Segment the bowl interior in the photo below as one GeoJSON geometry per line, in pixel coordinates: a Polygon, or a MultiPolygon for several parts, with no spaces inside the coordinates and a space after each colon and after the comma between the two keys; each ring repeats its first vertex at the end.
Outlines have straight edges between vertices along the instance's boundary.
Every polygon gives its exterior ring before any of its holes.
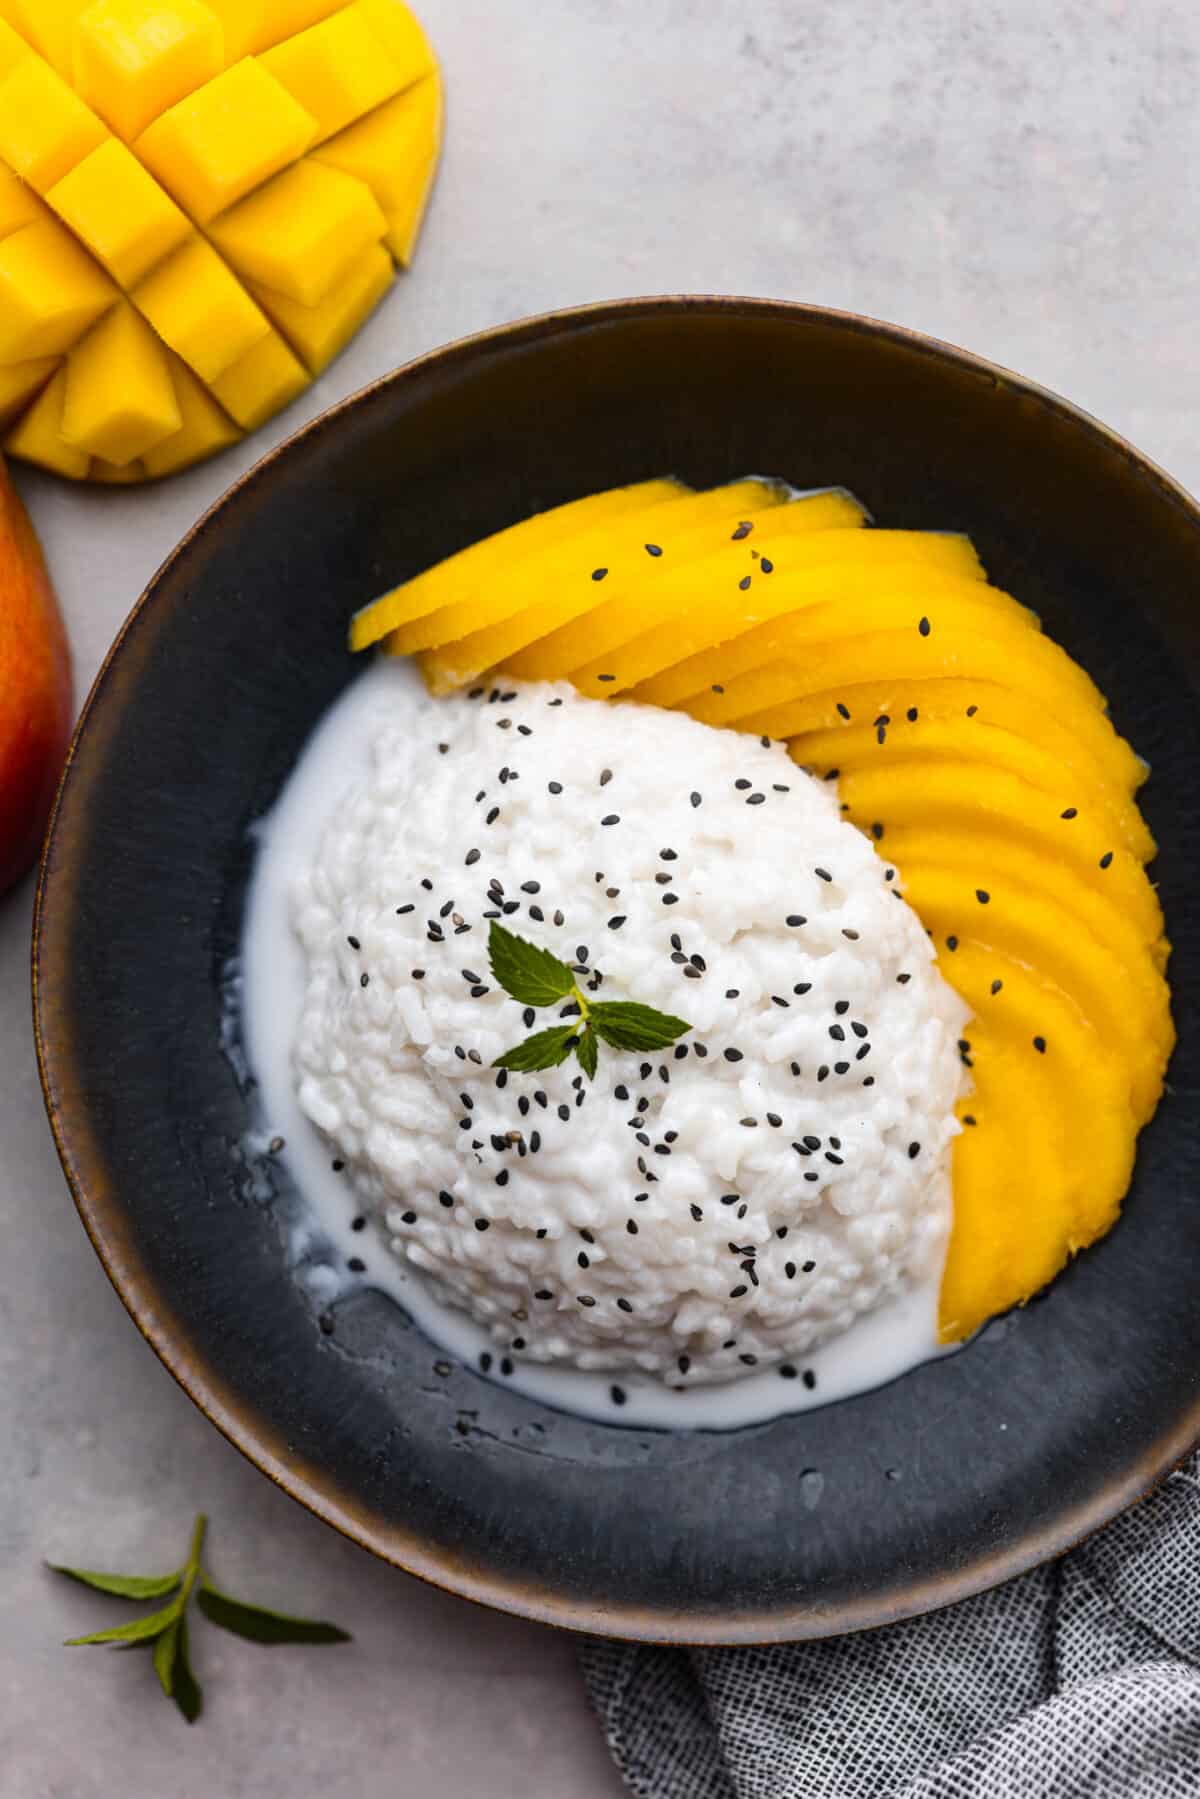
{"type": "Polygon", "coordinates": [[[772,1640],[872,1624],[948,1601],[1034,1563],[1113,1514],[1181,1455],[1198,1432],[1200,1208],[1196,1208],[1200,848],[1197,814],[1200,524],[1191,502],[1116,440],[1056,400],[969,358],[885,327],[796,307],[711,301],[628,303],[516,326],[429,358],[329,413],[250,473],[185,540],[133,616],[92,695],[61,796],[42,887],[35,981],[47,1101],[87,1226],[139,1325],[198,1402],[274,1479],[379,1553],[460,1592],[528,1614],[600,1632],[691,1641],[772,1640]],[[962,1354],[853,1401],[731,1434],[669,1434],[580,1421],[538,1406],[466,1369],[435,1375],[439,1352],[386,1301],[367,1295],[343,1307],[332,1338],[287,1270],[279,1233],[283,1174],[245,1159],[254,1094],[222,1048],[222,1011],[252,854],[249,827],[271,803],[314,721],[356,671],[343,646],[348,612],[390,584],[513,519],[593,489],[670,470],[699,485],[755,470],[783,474],[801,486],[845,483],[887,524],[968,530],[993,579],[1028,603],[1109,694],[1116,723],[1154,766],[1145,800],[1170,934],[1179,1041],[1166,1100],[1144,1137],[1122,1223],[1038,1301],[992,1326],[962,1354]]]}

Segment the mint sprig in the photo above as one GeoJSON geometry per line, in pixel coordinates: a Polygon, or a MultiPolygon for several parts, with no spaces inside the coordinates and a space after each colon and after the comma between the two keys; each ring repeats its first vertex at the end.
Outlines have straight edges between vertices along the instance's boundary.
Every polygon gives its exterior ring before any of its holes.
{"type": "Polygon", "coordinates": [[[194,1590],[199,1609],[214,1625],[261,1644],[305,1643],[328,1644],[349,1641],[349,1634],[332,1624],[288,1616],[231,1598],[214,1587],[200,1561],[208,1521],[202,1513],[195,1520],[187,1561],[171,1574],[145,1576],[115,1574],[48,1563],[53,1571],[96,1590],[133,1602],[173,1595],[168,1605],[134,1620],[68,1640],[67,1646],[111,1645],[119,1648],[144,1644],[153,1647],[153,1665],[164,1694],[172,1699],[189,1724],[194,1723],[202,1711],[203,1695],[190,1666],[188,1650],[187,1609],[194,1590]]]}
{"type": "Polygon", "coordinates": [[[490,927],[488,950],[491,973],[499,986],[522,1005],[537,1008],[568,1000],[578,1007],[578,1021],[538,1031],[496,1059],[492,1066],[520,1072],[532,1072],[562,1064],[572,1052],[588,1080],[594,1079],[598,1063],[598,1046],[602,1042],[619,1051],[651,1051],[667,1046],[693,1027],[687,1021],[636,1002],[589,1000],[579,986],[573,969],[551,952],[515,934],[493,920],[490,927]]]}

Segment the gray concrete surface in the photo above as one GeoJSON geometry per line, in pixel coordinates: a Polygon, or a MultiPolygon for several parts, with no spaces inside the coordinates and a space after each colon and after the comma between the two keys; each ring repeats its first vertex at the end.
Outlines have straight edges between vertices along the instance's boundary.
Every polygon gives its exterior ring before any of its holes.
{"type": "MultiPolygon", "coordinates": [[[[618,294],[702,288],[806,298],[888,317],[968,345],[1058,389],[1114,424],[1194,488],[1200,481],[1196,171],[1200,164],[1200,13],[1183,0],[757,0],[424,0],[423,12],[446,67],[450,113],[445,163],[418,263],[339,363],[291,411],[238,451],[160,488],[88,492],[21,475],[47,546],[74,640],[80,696],[137,591],[196,515],[255,457],[317,410],[417,352],[502,318],[618,294]]],[[[29,1036],[26,967],[30,886],[0,906],[0,1796],[4,1799],[304,1799],[611,1798],[620,1790],[578,1686],[569,1639],[476,1610],[378,1566],[281,1497],[213,1433],[137,1339],[77,1226],[42,1119],[29,1036]],[[208,1631],[196,1650],[210,1711],[190,1733],[153,1692],[143,1659],[59,1648],[68,1631],[97,1627],[114,1608],[43,1574],[39,1557],[169,1566],[198,1503],[214,1515],[214,1566],[232,1588],[336,1617],[356,1633],[351,1648],[268,1653],[208,1631]]]]}

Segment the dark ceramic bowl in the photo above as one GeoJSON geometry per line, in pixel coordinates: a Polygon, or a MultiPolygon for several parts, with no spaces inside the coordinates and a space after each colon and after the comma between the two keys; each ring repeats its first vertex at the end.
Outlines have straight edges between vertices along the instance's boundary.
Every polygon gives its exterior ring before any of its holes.
{"type": "Polygon", "coordinates": [[[226,1436],[299,1501],[384,1558],[456,1592],[528,1616],[594,1632],[693,1643],[793,1639],[879,1624],[978,1592],[1061,1551],[1144,1493],[1200,1436],[1198,1126],[1200,609],[1200,515],[1190,499],[1128,446],[1059,399],[959,351],[886,325],[800,306],[714,298],[626,302],[525,322],[450,347],[390,376],[318,419],[243,478],[181,544],[133,611],[94,688],[75,741],[44,862],[35,947],[37,1029],[45,1094],[64,1166],[91,1239],[138,1327],[184,1387],[226,1436]],[[1117,725],[1155,765],[1146,799],[1169,928],[1179,1036],[1170,1091],[1142,1142],[1123,1220],[1038,1302],[992,1326],[962,1354],[857,1399],[732,1434],[670,1434],[584,1422],[539,1406],[463,1367],[437,1376],[438,1351],[389,1303],[370,1294],[344,1306],[330,1338],[284,1264],[275,1191],[238,1157],[252,1101],[221,1046],[223,979],[237,950],[253,820],[269,806],[314,722],[357,670],[343,648],[348,614],[367,597],[515,518],[595,489],[671,470],[701,485],[753,469],[782,473],[801,486],[845,482],[891,525],[968,530],[995,580],[1027,601],[1110,695],[1117,725]]]}

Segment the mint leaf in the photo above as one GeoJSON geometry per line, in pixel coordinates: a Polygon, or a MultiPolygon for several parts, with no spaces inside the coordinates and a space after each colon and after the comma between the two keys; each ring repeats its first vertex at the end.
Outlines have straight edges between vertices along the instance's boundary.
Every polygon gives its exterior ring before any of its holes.
{"type": "Polygon", "coordinates": [[[491,922],[487,952],[493,978],[507,993],[521,1004],[538,1007],[547,1006],[571,993],[574,986],[574,977],[569,967],[550,952],[510,932],[495,921],[491,922]]]}
{"type": "Polygon", "coordinates": [[[194,1723],[201,1714],[203,1703],[202,1691],[191,1669],[188,1651],[188,1635],[186,1614],[181,1614],[177,1632],[172,1696],[179,1710],[189,1724],[194,1723]]]}
{"type": "Polygon", "coordinates": [[[330,1623],[285,1615],[239,1601],[219,1591],[205,1577],[197,1593],[197,1605],[211,1622],[234,1634],[264,1645],[291,1644],[333,1644],[351,1640],[348,1633],[330,1623]]]}
{"type": "Polygon", "coordinates": [[[652,1050],[665,1047],[692,1028],[688,1022],[639,1003],[638,1002],[594,1002],[589,1006],[590,1022],[597,1036],[614,1048],[635,1051],[652,1050]]]}
{"type": "Polygon", "coordinates": [[[179,1630],[182,1619],[180,1615],[158,1637],[154,1643],[153,1664],[165,1697],[172,1698],[174,1690],[179,1630]]]}
{"type": "Polygon", "coordinates": [[[578,1025],[569,1024],[537,1032],[494,1060],[492,1066],[520,1072],[531,1072],[559,1065],[566,1059],[577,1036],[578,1025]]]}
{"type": "Polygon", "coordinates": [[[161,1634],[179,1615],[180,1606],[177,1600],[161,1610],[125,1624],[68,1640],[65,1646],[76,1646],[111,1643],[135,1643],[149,1640],[161,1634]]]}
{"type": "Polygon", "coordinates": [[[183,1576],[183,1569],[161,1576],[142,1576],[114,1574],[74,1568],[52,1563],[46,1563],[51,1570],[96,1590],[133,1601],[162,1597],[176,1590],[183,1576]]]}
{"type": "Polygon", "coordinates": [[[575,1050],[576,1058],[589,1080],[594,1079],[597,1067],[597,1042],[596,1033],[589,1024],[577,1043],[575,1050]]]}

